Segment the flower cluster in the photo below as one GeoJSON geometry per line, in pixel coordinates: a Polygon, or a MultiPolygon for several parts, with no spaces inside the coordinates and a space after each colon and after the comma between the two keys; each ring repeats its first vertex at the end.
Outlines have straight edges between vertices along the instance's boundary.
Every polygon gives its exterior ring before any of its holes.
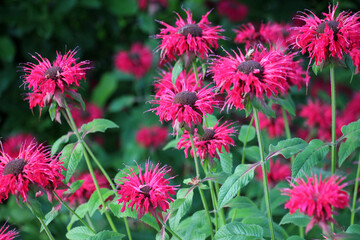
{"type": "Polygon", "coordinates": [[[248,7],[245,5],[235,0],[221,0],[217,5],[217,11],[220,15],[225,17],[229,19],[230,21],[235,22],[239,22],[246,18],[248,14],[248,7]]]}
{"type": "MultiPolygon", "coordinates": [[[[274,187],[279,181],[281,181],[285,180],[291,176],[291,172],[290,165],[285,163],[283,163],[279,160],[274,161],[270,159],[270,172],[267,172],[267,177],[270,187],[274,187]]],[[[256,168],[256,175],[257,179],[262,180],[263,176],[261,168],[257,167],[259,168],[256,168]]]]}
{"type": "Polygon", "coordinates": [[[14,135],[7,138],[5,140],[3,143],[3,149],[10,157],[15,158],[18,156],[20,150],[22,145],[28,145],[34,142],[35,142],[35,138],[33,135],[29,134],[20,133],[15,135],[14,135]]]}
{"type": "Polygon", "coordinates": [[[77,127],[81,127],[82,125],[90,122],[95,119],[104,117],[103,116],[103,112],[101,108],[95,104],[93,103],[86,103],[86,107],[84,111],[83,109],[76,107],[72,107],[71,109],[71,113],[74,119],[75,123],[77,127]]]}
{"type": "Polygon", "coordinates": [[[168,137],[168,132],[167,128],[163,127],[155,126],[151,126],[153,127],[144,127],[140,128],[136,134],[136,142],[145,148],[154,148],[154,149],[159,147],[165,143],[168,137]]]}
{"type": "Polygon", "coordinates": [[[9,227],[4,224],[0,229],[0,240],[12,240],[16,238],[14,237],[17,237],[19,233],[15,230],[9,230],[8,232],[9,227]]]}

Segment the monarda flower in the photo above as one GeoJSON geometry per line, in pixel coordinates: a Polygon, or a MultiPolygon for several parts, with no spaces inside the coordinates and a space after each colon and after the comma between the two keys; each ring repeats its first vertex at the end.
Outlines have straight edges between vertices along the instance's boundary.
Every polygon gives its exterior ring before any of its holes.
{"type": "Polygon", "coordinates": [[[82,108],[72,107],[71,109],[71,113],[74,119],[75,123],[77,127],[81,127],[82,125],[90,122],[95,119],[104,117],[103,116],[103,112],[101,108],[95,104],[91,103],[86,103],[86,107],[84,111],[82,108]]]}
{"type": "MultiPolygon", "coordinates": [[[[72,183],[79,180],[83,180],[83,182],[80,188],[73,193],[73,194],[69,196],[65,194],[66,190],[56,190],[56,193],[65,201],[69,203],[73,206],[77,205],[81,205],[89,200],[91,196],[96,190],[91,174],[87,172],[84,172],[75,178],[73,177],[71,178],[70,183],[72,183]]],[[[106,177],[101,174],[100,172],[95,170],[94,173],[97,180],[100,188],[107,188],[109,187],[109,183],[106,178],[106,177]]]]}
{"type": "Polygon", "coordinates": [[[120,189],[118,192],[119,196],[118,202],[123,204],[121,212],[124,212],[126,208],[130,208],[133,212],[134,206],[139,220],[144,215],[148,213],[155,217],[159,224],[159,219],[162,219],[162,212],[166,211],[169,207],[169,203],[175,200],[170,196],[175,194],[176,186],[169,185],[169,180],[173,178],[166,179],[165,175],[171,170],[165,166],[161,167],[158,163],[154,168],[153,164],[147,163],[146,162],[144,174],[138,165],[139,174],[136,174],[133,168],[129,168],[130,173],[124,173],[127,175],[120,180],[123,184],[119,185],[120,189]]]}
{"type": "Polygon", "coordinates": [[[310,57],[310,62],[315,58],[315,64],[318,65],[323,61],[328,60],[329,57],[342,59],[344,54],[349,54],[352,48],[359,44],[360,38],[360,32],[359,28],[360,24],[360,15],[357,13],[353,14],[349,12],[342,11],[335,19],[335,12],[338,6],[338,3],[334,6],[329,5],[328,9],[329,13],[322,13],[326,17],[323,19],[318,18],[313,12],[309,11],[309,13],[304,13],[294,18],[305,22],[305,24],[299,27],[294,28],[295,33],[294,36],[294,44],[302,50],[302,54],[308,53],[310,57]]]}
{"type": "Polygon", "coordinates": [[[155,149],[163,145],[166,141],[168,137],[168,129],[164,127],[157,126],[153,126],[151,127],[144,127],[140,128],[136,134],[136,139],[137,143],[145,148],[151,148],[155,149]]]}
{"type": "Polygon", "coordinates": [[[190,11],[184,10],[188,16],[185,22],[177,13],[178,18],[174,27],[162,21],[158,21],[166,28],[161,29],[159,34],[155,36],[157,39],[161,39],[161,43],[158,48],[160,51],[160,56],[163,60],[167,59],[171,60],[175,60],[177,56],[181,56],[185,53],[188,57],[194,55],[198,57],[205,58],[212,52],[211,47],[216,49],[218,46],[217,40],[225,38],[218,34],[224,30],[219,26],[212,26],[207,17],[210,13],[210,11],[203,16],[199,23],[196,23],[192,18],[192,14],[190,11]]]}
{"type": "Polygon", "coordinates": [[[18,156],[20,150],[22,145],[27,145],[31,144],[35,141],[35,137],[33,135],[29,134],[19,133],[19,134],[11,136],[5,139],[3,143],[3,151],[7,153],[10,157],[14,158],[18,156]]]}
{"type": "MultiPolygon", "coordinates": [[[[268,184],[269,182],[270,187],[275,187],[278,182],[286,180],[287,178],[291,176],[291,169],[289,164],[282,163],[280,160],[270,160],[270,172],[267,172],[268,184]]],[[[256,168],[256,173],[257,179],[262,180],[263,176],[261,168],[256,168]]]]}
{"type": "Polygon", "coordinates": [[[17,200],[21,196],[24,202],[27,201],[27,195],[31,186],[41,190],[35,195],[39,196],[45,190],[47,194],[50,202],[52,199],[52,192],[58,185],[62,185],[61,181],[65,177],[61,174],[61,170],[65,170],[58,158],[58,155],[51,156],[50,150],[41,145],[33,144],[22,145],[17,157],[11,157],[5,152],[1,150],[0,155],[0,203],[7,199],[10,193],[16,196],[17,200]]]}
{"type": "Polygon", "coordinates": [[[315,175],[306,179],[295,179],[295,183],[290,183],[291,188],[282,189],[283,194],[290,197],[289,201],[285,204],[285,208],[289,210],[291,215],[298,210],[300,213],[304,213],[312,218],[306,228],[306,232],[310,231],[315,224],[319,224],[319,226],[326,230],[328,222],[335,222],[331,215],[332,215],[332,208],[343,209],[349,205],[349,194],[342,189],[347,185],[340,182],[344,179],[334,175],[323,179],[321,175],[318,177],[315,173],[315,175]]]}
{"type": "Polygon", "coordinates": [[[76,63],[77,59],[74,57],[78,50],[72,50],[74,51],[69,51],[64,55],[57,51],[55,60],[52,64],[47,58],[43,58],[39,53],[38,56],[31,56],[38,61],[38,64],[30,63],[26,63],[23,69],[25,73],[24,78],[24,83],[31,92],[28,95],[26,99],[29,100],[31,110],[35,106],[42,108],[50,104],[53,98],[61,107],[63,104],[64,93],[71,95],[75,94],[77,91],[76,87],[79,86],[79,81],[83,79],[84,81],[86,80],[85,75],[86,70],[90,69],[89,65],[90,61],[83,61],[76,63]]]}
{"type": "MultiPolygon", "coordinates": [[[[231,127],[231,123],[224,122],[223,124],[219,125],[219,121],[211,128],[205,128],[202,136],[198,134],[198,131],[195,127],[194,134],[194,143],[196,150],[197,155],[199,156],[201,160],[207,159],[211,160],[215,157],[220,159],[216,151],[217,149],[221,154],[223,146],[228,154],[230,145],[234,146],[234,141],[231,137],[235,131],[233,127],[231,127]]],[[[188,157],[188,152],[190,151],[191,156],[194,156],[190,140],[189,133],[186,129],[177,145],[177,147],[179,150],[184,147],[185,156],[188,157]]]]}
{"type": "Polygon", "coordinates": [[[245,5],[237,1],[233,0],[221,0],[217,5],[217,10],[219,14],[220,15],[225,17],[229,19],[230,21],[235,22],[239,22],[246,18],[248,14],[248,7],[245,5]]]}
{"type": "Polygon", "coordinates": [[[285,93],[289,88],[287,80],[289,68],[292,62],[291,58],[286,57],[277,51],[269,51],[263,48],[260,51],[257,47],[249,59],[244,56],[239,49],[239,55],[234,51],[235,57],[231,56],[228,52],[226,57],[218,56],[213,62],[210,68],[214,80],[221,93],[226,91],[228,95],[225,104],[228,109],[234,106],[240,110],[244,108],[244,101],[248,95],[263,99],[264,93],[268,96],[274,95],[278,95],[278,93],[285,93]]]}
{"type": "Polygon", "coordinates": [[[16,239],[14,238],[18,236],[18,232],[15,230],[9,230],[8,232],[9,227],[4,224],[0,229],[0,240],[11,240],[16,239]]]}
{"type": "Polygon", "coordinates": [[[157,112],[156,113],[160,118],[161,124],[164,120],[167,121],[173,120],[173,126],[187,124],[190,128],[193,123],[195,125],[202,122],[202,118],[206,113],[210,114],[213,112],[213,108],[216,103],[214,98],[215,94],[212,92],[213,88],[209,88],[203,87],[199,91],[197,85],[193,86],[189,86],[186,81],[182,81],[180,87],[161,85],[164,87],[163,92],[159,99],[156,99],[150,102],[159,106],[150,110],[157,112]]]}
{"type": "Polygon", "coordinates": [[[115,59],[115,67],[120,71],[134,75],[138,79],[144,76],[148,72],[151,67],[153,56],[151,50],[147,47],[139,43],[134,43],[131,47],[129,51],[121,51],[116,54],[115,59]]]}

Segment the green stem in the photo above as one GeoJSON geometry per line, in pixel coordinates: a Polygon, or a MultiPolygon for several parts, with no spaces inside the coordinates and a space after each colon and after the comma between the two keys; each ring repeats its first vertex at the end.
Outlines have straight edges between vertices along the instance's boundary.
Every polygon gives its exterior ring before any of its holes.
{"type": "Polygon", "coordinates": [[[35,215],[35,211],[31,205],[30,203],[26,202],[27,207],[28,207],[33,214],[38,219],[45,231],[50,240],[55,240],[55,239],[52,234],[51,232],[45,223],[42,218],[40,218],[35,215]]]}
{"type": "Polygon", "coordinates": [[[270,203],[269,190],[267,175],[265,164],[264,148],[263,145],[262,137],[261,133],[259,120],[257,108],[253,107],[254,114],[256,127],[257,136],[262,165],[262,170],[264,189],[264,195],[268,218],[270,231],[271,237],[272,240],[275,240],[274,230],[273,225],[271,209],[270,203]]]}
{"type": "Polygon", "coordinates": [[[299,236],[303,238],[304,238],[304,231],[303,227],[299,226],[299,236]]]}
{"type": "Polygon", "coordinates": [[[336,100],[335,81],[334,64],[332,63],[330,63],[330,74],[331,92],[331,96],[332,116],[332,136],[331,155],[331,173],[333,174],[335,173],[336,161],[336,100]]]}
{"type": "Polygon", "coordinates": [[[180,236],[177,234],[169,227],[161,220],[159,220],[162,225],[164,226],[167,231],[171,233],[173,237],[175,237],[180,240],[182,240],[180,236]]]}
{"type": "Polygon", "coordinates": [[[200,86],[200,82],[199,80],[197,68],[196,60],[195,58],[192,62],[192,65],[195,76],[196,81],[196,85],[197,85],[199,84],[200,86]]]}
{"type": "Polygon", "coordinates": [[[86,212],[85,217],[90,227],[95,230],[95,228],[91,219],[88,213],[87,214],[86,212]]]}
{"type": "MultiPolygon", "coordinates": [[[[218,219],[217,206],[216,197],[211,180],[208,180],[208,182],[210,190],[211,197],[214,211],[215,221],[215,233],[218,229],[218,219]]],[[[208,167],[206,166],[204,166],[204,169],[203,167],[206,177],[208,176],[208,173],[206,168],[208,167]]]]}
{"type": "Polygon", "coordinates": [[[69,207],[67,203],[63,201],[61,197],[55,192],[57,191],[53,191],[54,194],[63,205],[72,213],[81,221],[84,225],[85,226],[95,234],[96,234],[96,231],[87,224],[73,209],[69,207]]]}
{"type": "MultiPolygon", "coordinates": [[[[213,228],[212,226],[210,214],[208,206],[203,192],[201,188],[199,186],[198,188],[201,198],[207,217],[208,223],[209,223],[211,238],[212,240],[214,237],[213,228]]],[[[200,174],[199,169],[197,156],[193,138],[192,134],[189,133],[189,136],[193,152],[194,160],[195,164],[196,176],[199,180],[200,178],[200,174]]]]}
{"type": "MultiPolygon", "coordinates": [[[[287,139],[290,139],[291,138],[291,134],[289,125],[287,116],[286,111],[282,106],[282,111],[284,123],[285,133],[287,139]]],[[[293,164],[294,160],[294,156],[291,156],[291,167],[293,164]]]]}
{"type": "Polygon", "coordinates": [[[356,176],[355,180],[355,184],[354,188],[353,197],[351,213],[351,218],[350,225],[352,225],[354,224],[355,214],[356,203],[357,199],[357,195],[359,183],[358,178],[359,180],[360,172],[360,153],[359,155],[359,159],[358,163],[356,176]]]}
{"type": "MultiPolygon", "coordinates": [[[[250,134],[250,127],[252,126],[254,119],[254,115],[253,115],[250,121],[249,126],[246,133],[245,140],[243,146],[242,153],[242,157],[241,164],[243,165],[245,162],[245,156],[247,143],[249,132],[250,134]]],[[[236,208],[232,217],[231,223],[232,222],[234,222],[235,218],[236,218],[237,210],[236,208]]],[[[237,196],[240,196],[241,192],[241,188],[240,188],[237,194],[237,196]]]]}

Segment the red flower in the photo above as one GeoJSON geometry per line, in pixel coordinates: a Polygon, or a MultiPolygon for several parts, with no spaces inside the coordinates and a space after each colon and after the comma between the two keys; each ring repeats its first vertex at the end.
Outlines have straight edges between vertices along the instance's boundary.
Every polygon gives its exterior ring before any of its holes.
{"type": "Polygon", "coordinates": [[[86,107],[84,112],[82,108],[72,107],[71,109],[71,113],[74,119],[75,123],[77,127],[81,127],[82,125],[90,122],[95,119],[104,117],[103,116],[103,114],[102,109],[95,104],[91,103],[86,103],[86,107]]]}
{"type": "Polygon", "coordinates": [[[153,164],[145,163],[145,172],[143,173],[139,165],[138,167],[139,171],[138,176],[133,169],[129,168],[130,174],[126,173],[126,176],[119,180],[124,183],[118,187],[121,189],[118,192],[120,198],[118,202],[123,204],[121,212],[124,212],[126,208],[131,208],[132,212],[134,207],[138,213],[138,219],[149,212],[156,218],[159,223],[158,218],[162,219],[162,212],[167,210],[169,207],[169,202],[173,202],[175,200],[169,194],[175,195],[176,187],[169,185],[169,180],[172,178],[165,179],[164,175],[171,170],[165,166],[161,167],[158,163],[154,168],[153,164]]]}
{"type": "Polygon", "coordinates": [[[157,148],[162,145],[166,142],[168,136],[168,132],[167,128],[163,127],[155,126],[151,126],[153,127],[143,127],[139,129],[136,135],[136,142],[145,148],[149,148],[149,147],[153,148],[157,148]]]}
{"type": "MultiPolygon", "coordinates": [[[[275,112],[277,116],[276,118],[272,118],[268,117],[264,114],[260,112],[259,113],[260,128],[261,130],[265,129],[268,131],[269,135],[270,138],[279,137],[283,135],[284,133],[284,120],[281,113],[281,109],[275,105],[273,105],[272,108],[275,112]]],[[[289,116],[288,119],[289,121],[289,116]]],[[[255,127],[255,122],[254,125],[255,127]]]]}
{"type": "MultiPolygon", "coordinates": [[[[214,158],[215,157],[219,158],[216,149],[222,154],[222,146],[228,154],[230,145],[234,146],[234,141],[231,137],[235,132],[233,127],[230,127],[231,123],[226,122],[219,126],[218,127],[219,121],[211,128],[205,128],[203,136],[199,136],[197,129],[195,129],[194,136],[194,142],[196,150],[197,155],[198,155],[202,161],[208,157],[214,158]]],[[[193,156],[193,151],[191,147],[191,144],[189,136],[189,132],[185,130],[185,131],[177,145],[177,147],[179,150],[184,147],[185,156],[188,157],[188,153],[190,149],[191,156],[193,156]]]]}
{"type": "Polygon", "coordinates": [[[180,73],[175,82],[175,86],[172,82],[172,69],[169,69],[169,71],[165,71],[163,70],[160,74],[160,78],[158,78],[154,85],[155,91],[155,98],[158,99],[164,93],[166,89],[169,89],[173,91],[176,91],[176,89],[181,89],[182,85],[186,85],[186,88],[190,89],[194,89],[194,91],[196,91],[200,90],[202,85],[203,85],[203,81],[202,74],[198,72],[199,81],[197,84],[196,81],[195,74],[192,69],[188,72],[187,73],[185,69],[180,73]]]}
{"type": "Polygon", "coordinates": [[[245,5],[241,3],[234,0],[222,0],[218,3],[217,8],[217,10],[219,14],[220,15],[228,18],[230,21],[235,22],[239,22],[247,17],[248,11],[248,7],[245,5]]]}
{"type": "Polygon", "coordinates": [[[263,94],[266,94],[267,96],[276,95],[280,92],[284,93],[290,88],[287,82],[289,67],[292,62],[288,57],[284,57],[280,52],[255,49],[252,55],[251,59],[246,59],[239,49],[239,55],[234,52],[235,57],[231,56],[228,52],[226,57],[219,56],[212,64],[210,70],[213,74],[214,81],[219,88],[221,93],[225,91],[228,93],[227,99],[225,105],[228,109],[234,106],[240,110],[244,108],[244,101],[249,93],[250,96],[255,95],[259,98],[263,98],[263,94]]]}
{"type": "MultiPolygon", "coordinates": [[[[68,196],[67,196],[63,194],[66,190],[56,190],[56,193],[65,201],[69,202],[72,206],[76,205],[80,205],[88,201],[93,193],[96,189],[91,174],[87,172],[83,172],[85,173],[81,173],[77,178],[72,177],[70,181],[71,183],[80,180],[84,180],[84,181],[79,189],[75,191],[72,195],[68,196]]],[[[99,172],[98,171],[94,171],[95,176],[98,182],[100,188],[108,188],[109,184],[105,176],[104,176],[99,172]]]]}
{"type": "Polygon", "coordinates": [[[7,226],[4,224],[0,229],[0,240],[12,240],[16,237],[18,236],[18,232],[14,230],[7,231],[9,228],[9,226],[7,226]]]}
{"type": "Polygon", "coordinates": [[[306,228],[306,232],[312,229],[313,225],[317,223],[321,226],[324,226],[328,222],[335,222],[331,215],[331,207],[342,209],[348,206],[349,198],[349,194],[341,189],[347,184],[340,184],[344,178],[340,178],[334,175],[323,179],[321,175],[320,175],[319,179],[316,174],[312,177],[307,177],[307,180],[301,179],[296,179],[294,183],[289,183],[292,189],[288,188],[282,190],[284,194],[290,197],[290,200],[285,204],[285,208],[289,209],[291,215],[298,210],[300,212],[312,217],[312,219],[306,228]]]}
{"type": "Polygon", "coordinates": [[[19,133],[19,134],[9,137],[3,142],[3,151],[7,153],[11,158],[14,158],[18,156],[20,150],[22,145],[28,145],[35,141],[35,137],[33,135],[29,134],[19,133]]]}
{"type": "MultiPolygon", "coordinates": [[[[270,160],[270,174],[268,171],[267,174],[268,182],[271,188],[272,187],[273,187],[280,181],[286,180],[287,178],[291,176],[291,170],[289,164],[284,164],[279,160],[275,160],[277,161],[270,160]]],[[[261,180],[263,179],[262,170],[261,168],[256,168],[256,175],[259,180],[261,180]]]]}
{"type": "Polygon", "coordinates": [[[168,4],[168,0],[138,0],[138,5],[141,10],[144,11],[148,8],[149,13],[151,16],[155,14],[157,12],[162,8],[167,8],[168,4]]]}
{"type": "Polygon", "coordinates": [[[356,74],[360,72],[360,48],[354,48],[350,51],[350,55],[353,61],[353,65],[356,66],[355,72],[356,74]]]}
{"type": "Polygon", "coordinates": [[[82,61],[78,63],[74,57],[78,50],[71,51],[68,51],[65,55],[61,55],[61,53],[57,52],[56,60],[51,64],[49,60],[38,54],[38,57],[31,56],[38,61],[38,64],[30,63],[26,63],[24,67],[25,77],[24,83],[31,91],[26,99],[28,99],[30,103],[30,109],[38,105],[41,108],[50,104],[53,97],[61,106],[61,102],[56,94],[57,93],[65,93],[63,92],[72,93],[77,92],[77,89],[69,88],[75,86],[79,86],[79,82],[81,79],[85,80],[85,71],[91,67],[85,67],[91,62],[87,61],[82,61]]]}
{"type": "Polygon", "coordinates": [[[192,20],[192,14],[190,11],[184,10],[188,16],[185,22],[177,13],[178,18],[175,24],[176,27],[171,26],[162,21],[158,21],[166,28],[161,29],[159,35],[158,33],[155,37],[162,40],[159,49],[161,51],[160,56],[163,60],[167,58],[170,60],[175,60],[175,56],[182,56],[185,52],[188,57],[193,54],[198,57],[206,58],[211,51],[210,47],[217,48],[218,46],[217,39],[224,39],[224,37],[217,35],[224,30],[219,26],[210,26],[211,22],[207,18],[210,13],[210,11],[206,13],[198,23],[192,20]]]}
{"type": "Polygon", "coordinates": [[[127,73],[133,74],[138,79],[142,77],[148,72],[151,67],[153,55],[150,49],[140,43],[135,43],[131,46],[130,51],[121,51],[116,54],[115,59],[115,65],[118,70],[127,73]]]}
{"type": "Polygon", "coordinates": [[[9,193],[11,193],[17,197],[21,196],[24,202],[27,201],[27,195],[30,185],[34,185],[36,187],[40,187],[40,191],[46,191],[50,202],[52,198],[52,190],[62,183],[61,181],[65,177],[61,174],[61,170],[65,170],[58,158],[58,155],[51,156],[49,150],[42,145],[37,145],[33,143],[21,146],[18,156],[15,158],[10,157],[6,152],[1,151],[0,162],[0,202],[8,198],[9,193]]]}
{"type": "Polygon", "coordinates": [[[207,113],[211,114],[213,111],[213,106],[216,105],[216,101],[214,99],[214,94],[212,91],[213,88],[209,88],[209,89],[205,87],[197,91],[198,87],[196,86],[190,86],[185,80],[181,82],[181,87],[168,86],[165,84],[161,85],[164,87],[163,92],[159,99],[156,99],[151,102],[154,104],[158,104],[159,106],[150,110],[156,111],[156,115],[160,116],[160,121],[163,122],[163,120],[168,121],[173,120],[173,125],[186,123],[190,128],[192,124],[197,124],[202,122],[203,115],[207,113]]]}
{"type": "Polygon", "coordinates": [[[330,4],[328,8],[329,12],[322,14],[326,17],[323,19],[318,18],[313,12],[309,11],[309,14],[305,13],[294,18],[304,21],[306,23],[299,27],[295,27],[294,41],[297,46],[302,49],[302,54],[309,53],[310,57],[310,62],[315,58],[315,64],[319,65],[322,61],[326,60],[330,57],[342,59],[343,54],[349,53],[352,48],[359,44],[360,38],[359,23],[360,15],[357,13],[353,14],[349,12],[342,11],[335,19],[335,12],[339,4],[337,4],[331,8],[330,4]]]}

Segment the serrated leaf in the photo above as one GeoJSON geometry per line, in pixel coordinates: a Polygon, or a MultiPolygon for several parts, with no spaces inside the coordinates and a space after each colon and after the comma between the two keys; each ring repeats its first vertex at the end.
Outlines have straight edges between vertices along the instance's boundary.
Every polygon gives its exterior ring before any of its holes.
{"type": "Polygon", "coordinates": [[[259,210],[255,203],[250,200],[249,198],[241,196],[238,196],[235,198],[228,204],[226,206],[231,208],[232,209],[229,215],[232,216],[235,214],[235,209],[236,211],[236,218],[243,218],[251,216],[263,216],[264,214],[263,212],[259,210]]]}
{"type": "Polygon", "coordinates": [[[308,216],[300,213],[298,212],[296,212],[292,214],[288,213],[281,219],[280,224],[280,225],[287,224],[291,223],[301,227],[306,227],[310,221],[312,219],[308,216]]]}
{"type": "Polygon", "coordinates": [[[219,156],[220,163],[223,171],[226,173],[232,173],[233,165],[233,156],[231,152],[227,153],[226,152],[224,147],[222,147],[222,153],[221,153],[217,150],[216,150],[219,156]]]}
{"type": "Polygon", "coordinates": [[[68,183],[71,177],[75,171],[79,162],[81,161],[84,151],[83,145],[81,143],[77,142],[78,143],[74,143],[66,145],[63,150],[61,155],[64,159],[64,166],[66,170],[65,173],[65,183],[68,183]]]}
{"type": "Polygon", "coordinates": [[[295,105],[290,96],[289,94],[286,99],[278,98],[272,98],[272,101],[280,105],[284,109],[291,115],[294,116],[296,115],[295,110],[295,105]]]}
{"type": "MultiPolygon", "coordinates": [[[[75,211],[78,216],[82,218],[83,218],[88,211],[88,204],[86,203],[81,205],[75,210],[75,211]]],[[[71,228],[74,222],[79,221],[78,217],[74,214],[75,215],[72,215],[71,219],[67,227],[68,232],[71,228]]]]}
{"type": "MultiPolygon", "coordinates": [[[[45,217],[44,222],[47,227],[58,215],[59,213],[59,211],[54,208],[52,208],[52,210],[45,215],[45,217]]],[[[40,232],[41,232],[45,229],[44,228],[41,224],[40,232]]]]}
{"type": "Polygon", "coordinates": [[[94,119],[94,120],[86,124],[82,125],[80,132],[86,135],[90,133],[99,132],[105,132],[107,129],[112,128],[118,128],[119,126],[113,122],[107,119],[94,119]]]}
{"type": "Polygon", "coordinates": [[[205,210],[201,210],[196,212],[189,218],[188,218],[181,222],[178,228],[178,233],[183,233],[179,236],[183,239],[200,240],[205,240],[210,234],[211,229],[210,231],[209,225],[206,219],[206,215],[205,210]],[[182,232],[180,231],[183,230],[182,232]]]}
{"type": "Polygon", "coordinates": [[[173,210],[174,206],[173,204],[170,205],[170,209],[172,213],[172,217],[169,220],[170,227],[173,229],[177,229],[178,226],[181,220],[186,214],[190,208],[192,204],[194,192],[192,191],[188,193],[189,188],[181,188],[177,193],[177,199],[174,201],[177,202],[178,200],[182,200],[179,206],[178,205],[175,211],[173,210]]]}
{"type": "Polygon", "coordinates": [[[216,233],[214,237],[214,240],[254,240],[263,239],[263,230],[260,226],[253,224],[245,224],[237,222],[233,222],[225,225],[220,228],[216,233]]]}
{"type": "Polygon", "coordinates": [[[360,234],[360,225],[358,224],[354,224],[350,226],[349,226],[347,230],[346,229],[346,233],[355,233],[360,234]]]}
{"type": "Polygon", "coordinates": [[[164,146],[162,150],[164,151],[169,149],[173,148],[177,149],[177,144],[180,140],[180,138],[176,138],[172,140],[171,140],[164,146]]]}
{"type": "Polygon", "coordinates": [[[218,200],[218,209],[220,209],[226,205],[237,193],[241,187],[243,187],[249,183],[253,178],[254,177],[254,173],[255,165],[251,165],[247,164],[248,165],[239,165],[235,170],[234,174],[227,178],[225,182],[221,187],[219,191],[218,200]]]}
{"type": "Polygon", "coordinates": [[[105,231],[102,231],[93,236],[90,237],[86,240],[120,240],[124,238],[126,236],[123,234],[107,230],[103,230],[105,231]]]}
{"type": "Polygon", "coordinates": [[[297,155],[294,161],[292,168],[292,179],[300,178],[305,175],[310,175],[313,168],[318,162],[323,160],[328,152],[329,150],[329,146],[321,141],[317,139],[313,139],[308,145],[302,152],[297,155]]]}
{"type": "Polygon", "coordinates": [[[70,132],[66,134],[57,139],[52,146],[51,151],[51,156],[52,156],[57,152],[58,152],[61,145],[66,143],[68,142],[70,137],[75,133],[72,132],[70,132]]]}
{"type": "MultiPolygon", "coordinates": [[[[242,223],[249,224],[256,224],[262,227],[263,231],[263,236],[269,238],[271,238],[269,225],[268,218],[264,216],[262,217],[251,217],[245,218],[242,222],[242,223]]],[[[278,240],[286,239],[288,236],[285,230],[280,226],[274,222],[273,224],[274,230],[275,239],[278,240]]]]}
{"type": "Polygon", "coordinates": [[[172,82],[174,86],[176,82],[176,80],[180,74],[183,70],[184,68],[184,64],[182,59],[180,58],[175,64],[172,70],[172,82]]]}
{"type": "Polygon", "coordinates": [[[72,229],[68,232],[66,233],[66,237],[70,240],[84,240],[95,235],[93,232],[86,227],[82,226],[78,227],[76,227],[72,229]]]}
{"type": "Polygon", "coordinates": [[[110,112],[119,112],[123,110],[124,108],[129,107],[135,102],[135,96],[129,95],[124,95],[118,98],[117,98],[110,103],[108,110],[110,112]]]}
{"type": "Polygon", "coordinates": [[[140,220],[145,223],[152,227],[153,228],[157,231],[161,230],[159,228],[159,226],[156,220],[152,215],[147,214],[143,216],[140,220]]]}
{"type": "Polygon", "coordinates": [[[269,159],[278,155],[281,155],[285,157],[285,158],[289,158],[300,151],[304,150],[307,146],[307,142],[299,138],[291,138],[293,139],[288,139],[280,141],[276,146],[272,145],[272,143],[269,147],[269,155],[265,159],[269,159]]]}
{"type": "Polygon", "coordinates": [[[45,219],[45,217],[41,207],[41,205],[38,199],[32,196],[28,195],[28,202],[31,207],[30,210],[36,217],[41,219],[45,219]]]}
{"type": "MultiPolygon", "coordinates": [[[[102,203],[102,202],[97,191],[94,191],[90,198],[88,202],[89,216],[92,217],[93,215],[102,203]]],[[[106,188],[100,188],[100,193],[104,201],[109,197],[115,193],[111,190],[106,188]]],[[[103,207],[104,209],[104,206],[103,207]]]]}
{"type": "Polygon", "coordinates": [[[254,97],[251,101],[253,107],[254,107],[261,112],[267,116],[272,118],[276,118],[276,115],[274,111],[268,105],[263,99],[260,99],[256,97],[254,97]]]}
{"type": "Polygon", "coordinates": [[[248,142],[254,139],[256,135],[256,129],[252,126],[246,125],[242,125],[240,131],[238,138],[242,143],[248,142]]]}
{"type": "Polygon", "coordinates": [[[359,147],[360,147],[360,139],[359,139],[355,137],[350,137],[344,142],[340,144],[338,155],[338,161],[339,167],[341,167],[345,160],[359,147]]]}
{"type": "Polygon", "coordinates": [[[78,180],[74,182],[70,185],[70,186],[68,190],[63,193],[62,196],[64,196],[69,197],[79,189],[82,185],[84,181],[85,180],[78,180]]]}
{"type": "Polygon", "coordinates": [[[347,138],[356,136],[356,137],[360,138],[360,119],[356,121],[344,126],[341,129],[342,134],[343,132],[343,136],[340,138],[347,138]]]}
{"type": "Polygon", "coordinates": [[[118,218],[129,217],[136,219],[137,217],[137,212],[135,211],[131,211],[131,208],[125,208],[124,212],[121,212],[123,205],[123,203],[118,204],[116,200],[115,200],[107,206],[109,207],[109,208],[114,215],[115,216],[118,218]]]}

